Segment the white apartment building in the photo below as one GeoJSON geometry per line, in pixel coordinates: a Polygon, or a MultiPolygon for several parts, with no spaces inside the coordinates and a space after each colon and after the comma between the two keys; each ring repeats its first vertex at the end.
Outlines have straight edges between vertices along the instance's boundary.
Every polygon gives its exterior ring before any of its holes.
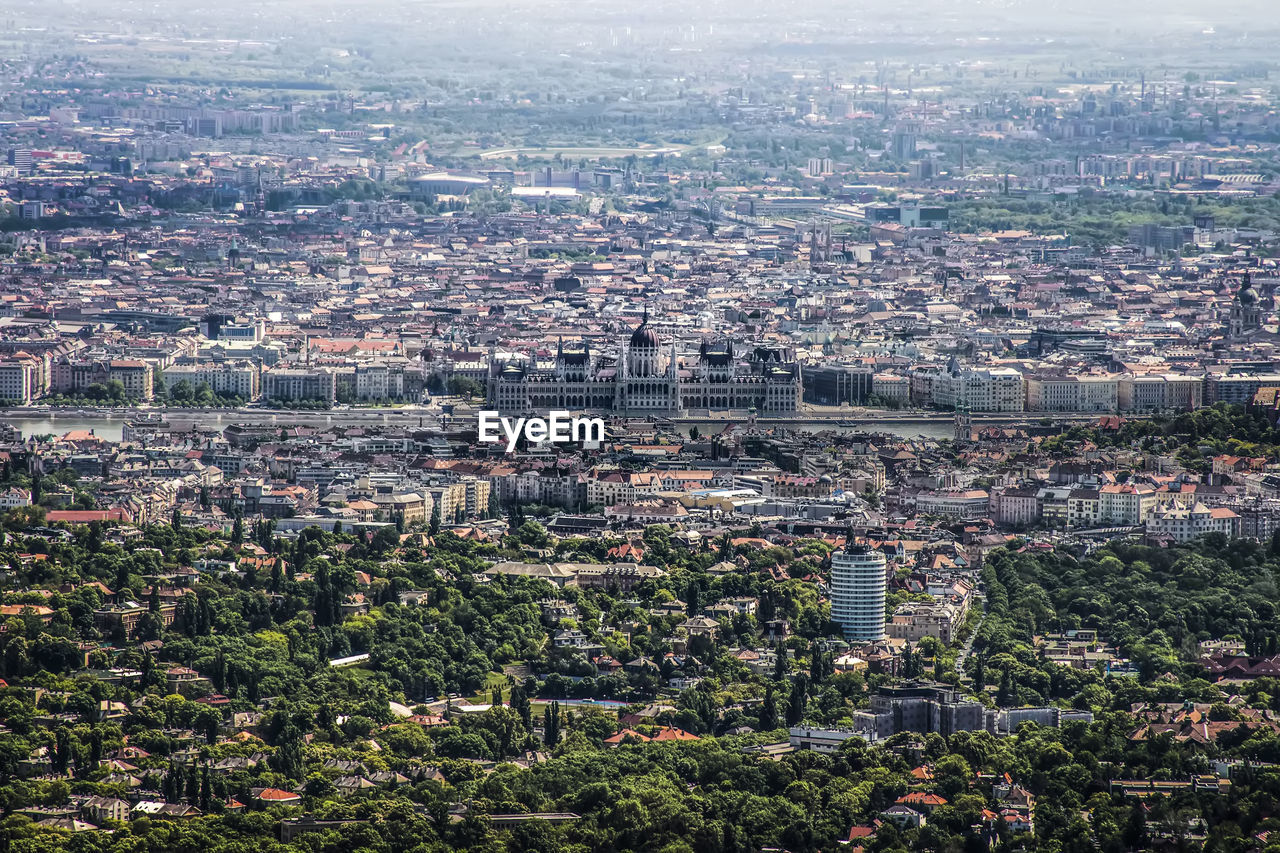
{"type": "Polygon", "coordinates": [[[871,740],[874,736],[843,729],[817,729],[801,726],[789,728],[789,744],[793,749],[828,754],[836,753],[844,742],[852,738],[861,738],[865,740],[871,740]]]}
{"type": "Polygon", "coordinates": [[[1026,403],[1028,411],[1047,412],[1115,412],[1118,405],[1118,378],[1112,375],[1031,374],[1026,377],[1026,403]]]}
{"type": "Polygon", "coordinates": [[[38,373],[34,359],[14,358],[0,362],[0,400],[13,402],[18,405],[28,405],[38,393],[38,373]]]}
{"type": "Polygon", "coordinates": [[[991,494],[991,507],[993,516],[998,523],[1015,526],[1024,526],[1033,524],[1040,519],[1040,507],[1036,488],[1032,487],[1021,488],[1007,487],[991,494]]]}
{"type": "Polygon", "coordinates": [[[1118,379],[1118,410],[1125,412],[1141,412],[1173,409],[1189,411],[1201,407],[1203,395],[1203,381],[1198,377],[1186,376],[1178,374],[1125,374],[1118,379]]]}
{"type": "Polygon", "coordinates": [[[872,378],[872,394],[882,399],[898,401],[904,404],[908,402],[910,398],[911,385],[907,377],[901,375],[889,373],[877,373],[872,378]]]}
{"type": "Polygon", "coordinates": [[[990,503],[989,493],[984,490],[968,490],[925,492],[919,493],[916,498],[916,508],[917,514],[959,519],[984,517],[989,513],[990,503]]]}
{"type": "Polygon", "coordinates": [[[1179,542],[1188,542],[1210,533],[1221,533],[1229,537],[1233,535],[1237,514],[1227,507],[1210,508],[1198,502],[1188,508],[1175,502],[1155,507],[1147,522],[1147,534],[1153,536],[1167,537],[1179,542]]]}
{"type": "Polygon", "coordinates": [[[1069,524],[1069,499],[1072,489],[1065,487],[1042,487],[1037,490],[1037,498],[1040,520],[1048,526],[1056,529],[1069,524]]]}
{"type": "Polygon", "coordinates": [[[589,504],[608,506],[621,503],[630,503],[648,496],[653,496],[663,489],[659,476],[653,472],[597,471],[587,480],[587,500],[589,504]]]}
{"type": "Polygon", "coordinates": [[[17,487],[12,487],[0,492],[0,510],[8,510],[19,507],[27,506],[31,506],[31,495],[30,491],[17,487]]]}
{"type": "Polygon", "coordinates": [[[1020,372],[1011,368],[965,368],[937,375],[933,378],[931,391],[933,404],[945,407],[967,406],[972,412],[1020,412],[1024,410],[1025,396],[1023,376],[1020,372]]]}
{"type": "Polygon", "coordinates": [[[331,370],[323,368],[278,368],[264,371],[262,375],[262,396],[269,400],[291,401],[304,400],[321,400],[333,403],[336,396],[336,374],[331,370]]]}
{"type": "Polygon", "coordinates": [[[902,639],[914,644],[927,636],[935,637],[944,644],[950,644],[965,614],[964,610],[949,603],[929,603],[910,602],[898,606],[887,625],[887,633],[890,638],[902,639]]]}
{"type": "Polygon", "coordinates": [[[1073,527],[1090,527],[1096,525],[1100,519],[1100,497],[1098,489],[1079,488],[1071,490],[1067,498],[1067,507],[1066,522],[1073,527]]]}
{"type": "Polygon", "coordinates": [[[631,503],[635,497],[618,499],[617,492],[595,493],[602,500],[590,501],[584,484],[580,484],[580,475],[572,472],[566,473],[533,470],[505,476],[495,484],[501,499],[568,507],[576,506],[585,501],[603,506],[631,503]]]}
{"type": "Polygon", "coordinates": [[[1126,484],[1107,485],[1098,490],[1099,502],[1098,510],[1099,520],[1103,523],[1131,526],[1137,526],[1145,523],[1157,505],[1158,499],[1156,492],[1151,487],[1126,484]]]}
{"type": "Polygon", "coordinates": [[[401,399],[404,395],[404,370],[381,363],[364,365],[356,365],[354,373],[354,391],[356,399],[365,401],[376,400],[401,399]]]}
{"type": "Polygon", "coordinates": [[[832,553],[831,618],[841,626],[848,641],[873,641],[885,638],[887,582],[887,561],[884,553],[864,545],[849,543],[846,547],[832,553]]]}
{"type": "Polygon", "coordinates": [[[204,384],[214,393],[225,396],[236,396],[246,400],[255,400],[259,396],[261,384],[260,371],[254,363],[245,360],[219,363],[201,363],[186,365],[172,365],[163,372],[165,385],[170,389],[178,383],[185,380],[195,389],[204,384]]]}

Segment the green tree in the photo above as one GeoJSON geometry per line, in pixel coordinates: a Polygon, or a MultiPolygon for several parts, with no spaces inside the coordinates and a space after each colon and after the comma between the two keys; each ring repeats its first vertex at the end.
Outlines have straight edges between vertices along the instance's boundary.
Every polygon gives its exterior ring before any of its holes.
{"type": "Polygon", "coordinates": [[[547,747],[554,747],[559,743],[561,728],[561,714],[559,701],[552,701],[544,711],[544,742],[547,747]]]}
{"type": "Polygon", "coordinates": [[[518,716],[526,731],[530,731],[532,727],[532,704],[522,684],[517,684],[511,689],[510,700],[510,707],[518,716]]]}
{"type": "Polygon", "coordinates": [[[773,686],[768,684],[761,707],[759,719],[759,726],[762,731],[769,731],[777,729],[779,722],[777,702],[773,686]]]}
{"type": "Polygon", "coordinates": [[[686,607],[687,615],[691,617],[696,616],[700,611],[700,588],[695,580],[691,579],[685,589],[686,607]]]}
{"type": "Polygon", "coordinates": [[[787,725],[794,726],[800,724],[804,719],[806,711],[808,684],[807,676],[801,671],[794,678],[787,714],[787,725]]]}
{"type": "Polygon", "coordinates": [[[520,543],[535,548],[547,548],[550,544],[550,538],[545,528],[539,523],[535,521],[529,521],[522,524],[517,531],[517,538],[520,543]]]}

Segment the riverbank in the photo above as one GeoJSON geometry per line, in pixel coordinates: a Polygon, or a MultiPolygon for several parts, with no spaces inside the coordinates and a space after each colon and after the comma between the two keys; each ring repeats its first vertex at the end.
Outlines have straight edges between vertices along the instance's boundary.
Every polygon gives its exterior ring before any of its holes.
{"type": "MultiPolygon", "coordinates": [[[[322,410],[300,410],[248,407],[239,409],[124,407],[83,408],[31,407],[0,409],[0,422],[12,424],[26,437],[48,434],[60,435],[73,430],[91,431],[109,441],[119,441],[126,421],[159,417],[178,430],[204,429],[221,430],[231,425],[285,427],[375,426],[430,429],[442,429],[440,409],[408,406],[396,408],[346,408],[322,410]]],[[[909,438],[943,439],[953,435],[954,416],[947,412],[847,410],[810,411],[797,416],[754,418],[760,427],[781,427],[805,431],[882,432],[909,438]]],[[[751,418],[747,412],[716,412],[691,413],[679,418],[662,419],[686,435],[694,426],[703,434],[723,428],[727,424],[746,424],[751,418]]],[[[1031,424],[1038,423],[1045,417],[1037,413],[979,414],[972,418],[974,426],[1031,424]]],[[[1097,421],[1097,414],[1054,414],[1054,422],[1083,423],[1097,421]]],[[[463,422],[473,414],[469,410],[449,417],[450,426],[463,422]]]]}

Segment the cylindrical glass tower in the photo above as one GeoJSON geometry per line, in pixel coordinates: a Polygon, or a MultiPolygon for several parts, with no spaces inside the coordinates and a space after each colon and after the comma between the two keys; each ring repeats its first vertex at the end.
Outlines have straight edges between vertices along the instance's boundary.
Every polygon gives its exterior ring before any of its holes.
{"type": "Polygon", "coordinates": [[[850,544],[832,554],[832,581],[831,585],[832,619],[841,625],[847,640],[864,642],[879,640],[885,637],[886,579],[886,558],[883,553],[866,545],[850,544]]]}

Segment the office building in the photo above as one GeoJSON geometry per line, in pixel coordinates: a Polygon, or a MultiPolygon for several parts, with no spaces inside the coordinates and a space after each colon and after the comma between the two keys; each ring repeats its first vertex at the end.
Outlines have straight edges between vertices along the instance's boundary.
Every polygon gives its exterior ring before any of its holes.
{"type": "Polygon", "coordinates": [[[15,168],[19,175],[30,175],[34,170],[33,152],[29,149],[15,148],[9,148],[7,156],[7,164],[15,168]]]}

